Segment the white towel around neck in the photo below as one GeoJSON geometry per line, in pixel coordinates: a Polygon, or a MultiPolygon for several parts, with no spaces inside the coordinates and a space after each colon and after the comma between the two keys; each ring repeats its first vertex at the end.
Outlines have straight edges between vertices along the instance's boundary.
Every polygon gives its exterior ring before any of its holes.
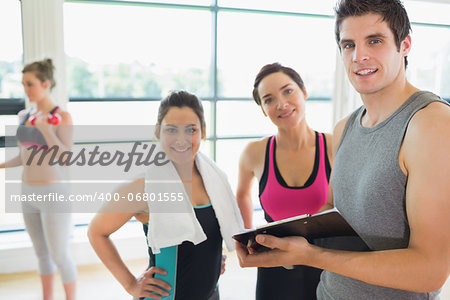
{"type": "MultiPolygon", "coordinates": [[[[179,176],[173,164],[170,162],[163,166],[157,166],[151,165],[145,176],[145,193],[153,196],[153,201],[148,201],[149,209],[149,222],[147,240],[154,254],[160,253],[160,249],[180,244],[185,241],[189,241],[196,245],[202,242],[207,238],[195,215],[192,205],[179,176]],[[168,193],[169,201],[157,201],[164,200],[164,193],[168,193]],[[173,201],[171,200],[182,196],[183,201],[173,201]]],[[[233,193],[224,172],[220,170],[216,164],[202,153],[198,152],[195,157],[195,163],[203,180],[204,185],[219,223],[220,231],[228,250],[234,250],[234,243],[232,235],[243,230],[243,222],[233,193]]]]}

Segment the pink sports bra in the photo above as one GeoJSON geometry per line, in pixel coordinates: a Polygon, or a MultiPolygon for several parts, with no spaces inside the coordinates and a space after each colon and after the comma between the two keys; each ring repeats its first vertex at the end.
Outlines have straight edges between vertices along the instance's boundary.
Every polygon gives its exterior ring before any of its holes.
{"type": "Polygon", "coordinates": [[[315,158],[313,170],[304,186],[298,187],[291,187],[287,185],[278,169],[276,162],[276,141],[275,136],[269,138],[266,149],[266,153],[264,169],[259,185],[259,195],[261,204],[264,211],[266,220],[271,222],[303,214],[314,214],[328,201],[328,194],[329,178],[331,169],[326,149],[326,140],[324,134],[316,132],[316,143],[315,158]]]}

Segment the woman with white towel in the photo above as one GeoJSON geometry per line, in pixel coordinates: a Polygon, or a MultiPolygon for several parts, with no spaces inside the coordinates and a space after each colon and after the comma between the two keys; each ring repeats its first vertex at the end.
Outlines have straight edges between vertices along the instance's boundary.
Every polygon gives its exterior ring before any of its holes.
{"type": "Polygon", "coordinates": [[[222,239],[231,251],[234,245],[231,235],[241,230],[243,225],[235,199],[225,175],[211,160],[198,151],[202,140],[206,137],[204,114],[201,102],[196,96],[184,91],[178,91],[170,94],[161,101],[155,133],[170,162],[162,166],[150,166],[145,178],[133,182],[119,189],[118,193],[128,200],[130,195],[146,195],[150,201],[140,201],[140,206],[133,209],[125,209],[120,212],[98,213],[91,222],[88,235],[93,248],[105,265],[132,297],[143,299],[161,299],[206,300],[219,299],[217,284],[221,269],[222,255],[222,239]],[[147,240],[149,245],[150,267],[138,279],[132,274],[122,260],[109,236],[121,227],[133,216],[142,211],[149,211],[147,240]],[[168,201],[160,202],[150,200],[165,194],[169,195],[168,201]],[[171,183],[167,183],[168,179],[175,179],[171,183]]]}

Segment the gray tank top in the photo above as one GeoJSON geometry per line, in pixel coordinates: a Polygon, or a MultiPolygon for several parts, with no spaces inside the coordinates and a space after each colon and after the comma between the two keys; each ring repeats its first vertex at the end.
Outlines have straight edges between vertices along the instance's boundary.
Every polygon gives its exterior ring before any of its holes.
{"type": "MultiPolygon", "coordinates": [[[[442,101],[439,97],[429,92],[421,91],[414,94],[398,109],[387,119],[371,128],[364,128],[361,124],[361,118],[366,111],[363,105],[348,118],[336,155],[331,182],[333,189],[334,204],[349,223],[366,243],[371,250],[381,250],[407,248],[410,234],[406,211],[405,195],[407,178],[403,173],[398,162],[398,154],[409,122],[415,113],[434,101],[442,101]]],[[[438,299],[438,292],[426,294],[415,293],[372,285],[333,273],[324,270],[318,289],[318,299],[325,299],[347,300],[356,299],[399,299],[438,299]]]]}

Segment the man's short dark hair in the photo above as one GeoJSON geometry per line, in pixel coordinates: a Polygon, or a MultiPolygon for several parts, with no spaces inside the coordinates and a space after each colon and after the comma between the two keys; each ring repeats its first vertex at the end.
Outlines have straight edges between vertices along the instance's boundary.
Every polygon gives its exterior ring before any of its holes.
{"type": "MultiPolygon", "coordinates": [[[[336,19],[335,20],[335,37],[339,46],[340,41],[340,26],[345,18],[350,17],[360,16],[371,13],[380,15],[383,21],[387,22],[388,25],[393,33],[395,42],[397,47],[397,50],[400,51],[401,42],[407,37],[411,30],[410,22],[406,11],[401,1],[399,0],[339,0],[335,8],[336,19]]],[[[407,59],[405,56],[405,69],[407,65],[407,59]]]]}

